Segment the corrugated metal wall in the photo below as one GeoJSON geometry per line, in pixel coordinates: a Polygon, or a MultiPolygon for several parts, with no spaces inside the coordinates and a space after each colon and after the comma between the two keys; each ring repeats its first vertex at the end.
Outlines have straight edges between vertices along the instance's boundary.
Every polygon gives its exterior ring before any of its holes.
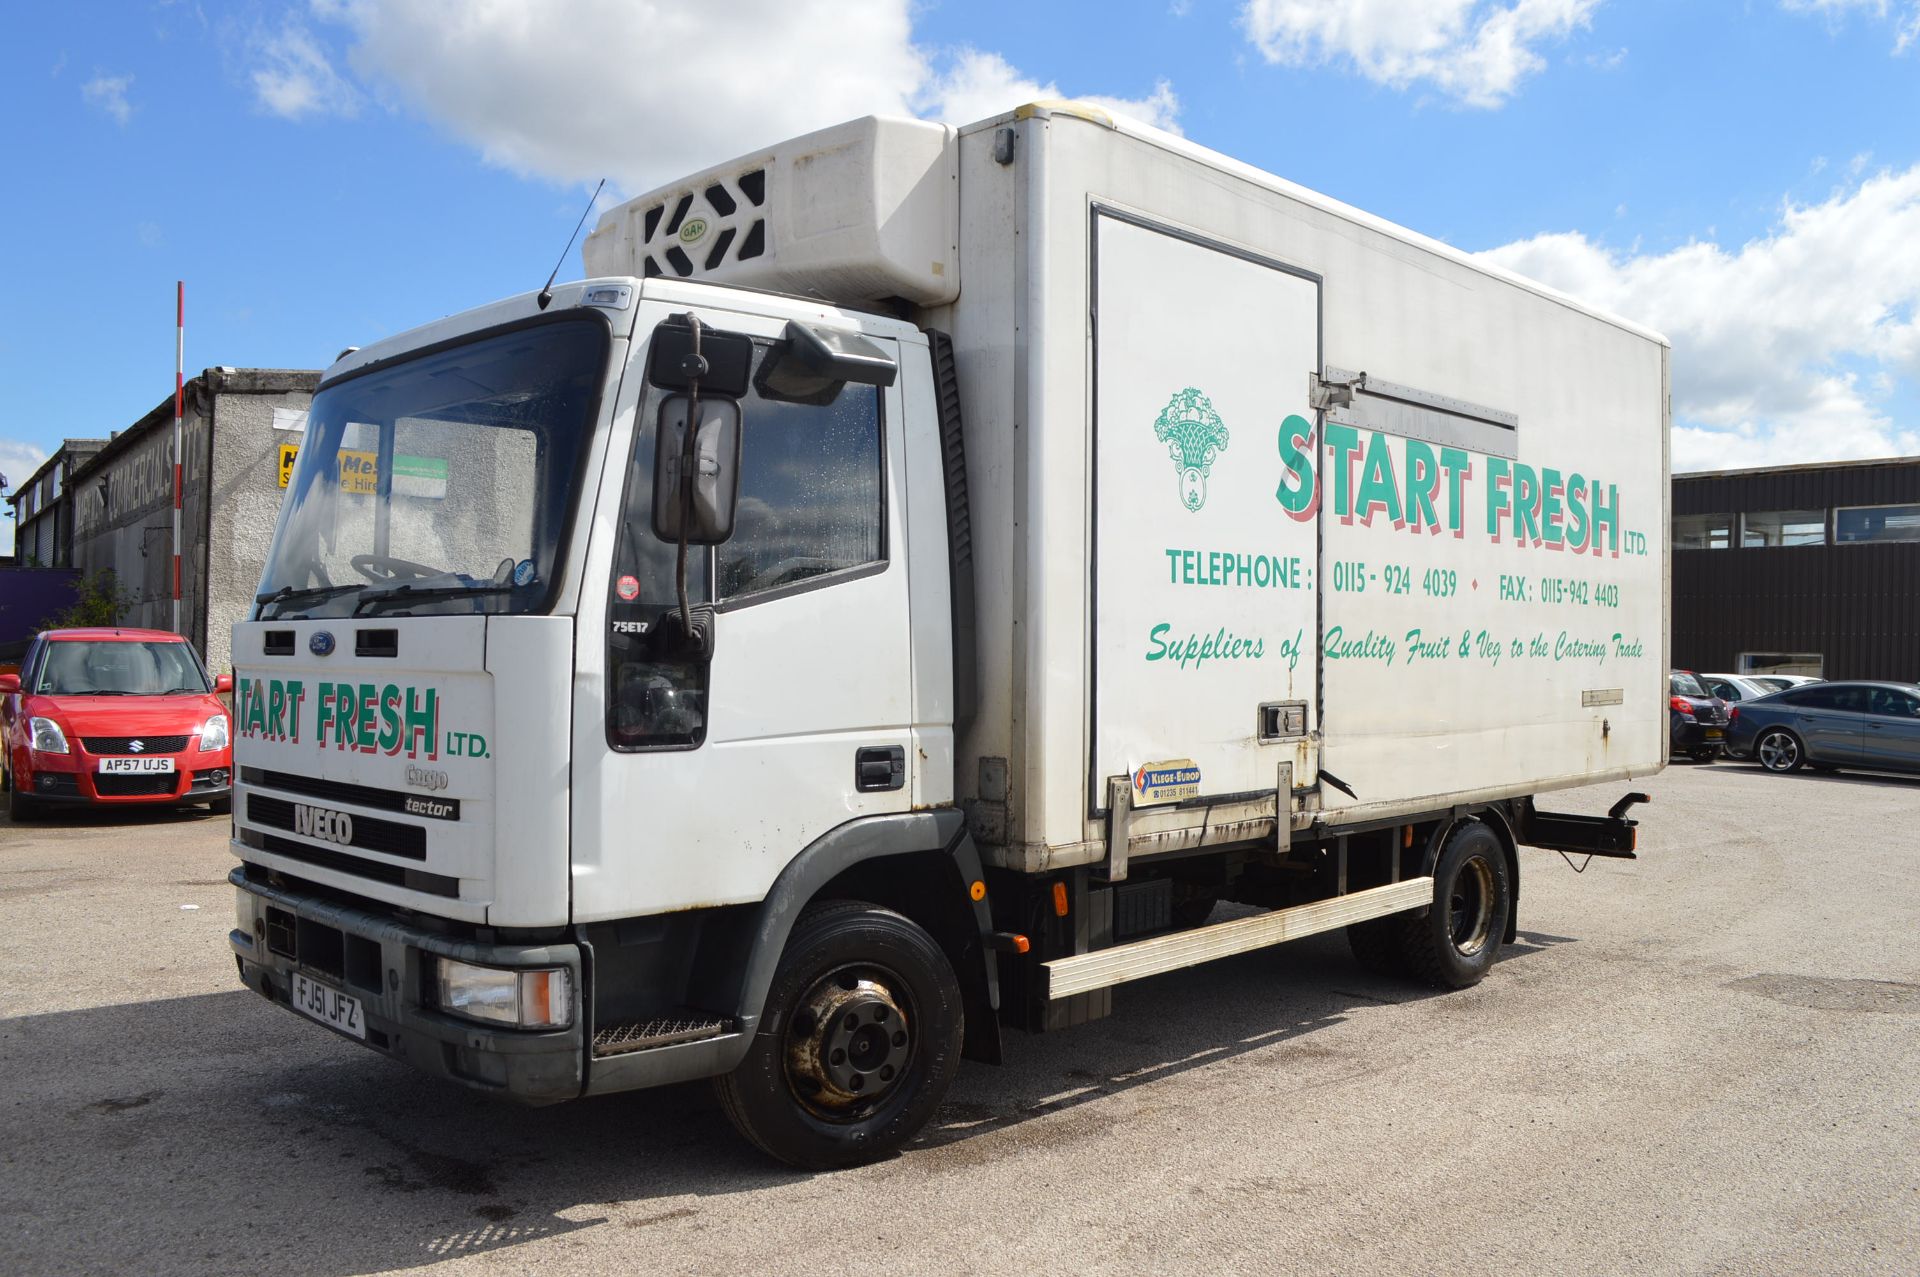
{"type": "MultiPolygon", "coordinates": [[[[1678,667],[1735,672],[1741,651],[1821,653],[1825,677],[1920,680],[1920,542],[1679,551],[1673,553],[1673,659],[1678,667]]],[[[1674,478],[1673,515],[1741,513],[1920,503],[1920,459],[1674,478]]]]}

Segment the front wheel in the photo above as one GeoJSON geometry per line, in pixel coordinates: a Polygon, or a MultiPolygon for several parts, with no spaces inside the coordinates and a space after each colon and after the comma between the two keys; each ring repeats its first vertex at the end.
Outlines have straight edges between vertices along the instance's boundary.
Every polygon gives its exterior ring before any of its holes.
{"type": "Polygon", "coordinates": [[[811,906],[797,921],[770,987],[760,1030],[740,1067],[715,1082],[722,1106],[737,1129],[767,1154],[802,1169],[823,1170],[862,1164],[889,1155],[917,1134],[936,1108],[957,1073],[965,1024],[961,990],[944,952],[926,931],[898,912],[850,900],[811,906]]]}
{"type": "Polygon", "coordinates": [[[1400,948],[1409,973],[1422,982],[1441,988],[1466,988],[1479,982],[1486,974],[1505,935],[1512,904],[1510,873],[1503,845],[1490,827],[1476,820],[1458,827],[1449,837],[1434,871],[1435,899],[1423,918],[1416,913],[1400,914],[1400,948]]]}
{"type": "Polygon", "coordinates": [[[8,814],[11,821],[17,824],[30,822],[38,819],[42,812],[42,806],[37,800],[22,792],[17,777],[9,777],[12,782],[8,786],[8,814]]]}
{"type": "Polygon", "coordinates": [[[1793,733],[1784,729],[1769,729],[1758,738],[1754,752],[1755,757],[1767,771],[1783,774],[1798,770],[1805,763],[1804,750],[1800,741],[1793,733]]]}

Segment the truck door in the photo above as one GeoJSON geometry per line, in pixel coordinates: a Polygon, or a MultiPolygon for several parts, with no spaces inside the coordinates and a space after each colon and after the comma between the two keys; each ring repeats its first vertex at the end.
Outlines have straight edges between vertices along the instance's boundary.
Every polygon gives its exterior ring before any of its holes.
{"type": "Polygon", "coordinates": [[[1117,211],[1098,207],[1094,215],[1094,555],[1090,607],[1095,688],[1092,699],[1090,805],[1096,816],[1106,807],[1108,778],[1132,777],[1135,803],[1273,791],[1281,762],[1291,762],[1295,789],[1315,784],[1314,730],[1318,698],[1316,509],[1288,476],[1287,451],[1314,447],[1307,386],[1319,363],[1320,280],[1292,266],[1117,211]]]}
{"type": "MultiPolygon", "coordinates": [[[[689,658],[663,641],[662,617],[676,606],[677,545],[658,539],[651,524],[656,425],[667,391],[646,384],[623,386],[622,409],[633,408],[631,446],[602,486],[602,504],[617,507],[617,526],[597,530],[580,614],[575,741],[575,920],[584,921],[760,899],[786,861],[822,834],[855,817],[908,810],[913,749],[901,390],[846,384],[828,403],[795,400],[755,383],[742,398],[741,481],[734,535],[725,544],[689,550],[689,595],[716,605],[711,659],[689,658]]],[[[695,308],[706,330],[750,335],[755,375],[779,345],[784,320],[695,308]]],[[[628,383],[647,380],[645,337],[663,320],[688,308],[677,305],[640,314],[628,383]]],[[[896,359],[898,343],[875,337],[896,359]]]]}

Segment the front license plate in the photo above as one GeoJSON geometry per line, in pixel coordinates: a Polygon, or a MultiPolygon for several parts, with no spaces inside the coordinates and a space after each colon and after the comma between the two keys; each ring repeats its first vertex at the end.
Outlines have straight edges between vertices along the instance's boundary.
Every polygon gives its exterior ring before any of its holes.
{"type": "Polygon", "coordinates": [[[1723,738],[1724,734],[1723,729],[1714,728],[1708,729],[1704,732],[1705,738],[1711,740],[1718,740],[1723,738]]]}
{"type": "Polygon", "coordinates": [[[361,1040],[366,1039],[366,1027],[361,1005],[358,1000],[330,987],[309,979],[301,973],[294,973],[292,989],[292,1005],[301,1013],[323,1024],[361,1040]]]}
{"type": "Polygon", "coordinates": [[[100,774],[166,774],[175,772],[175,760],[167,757],[146,758],[134,757],[115,757],[100,760],[98,770],[100,774]]]}

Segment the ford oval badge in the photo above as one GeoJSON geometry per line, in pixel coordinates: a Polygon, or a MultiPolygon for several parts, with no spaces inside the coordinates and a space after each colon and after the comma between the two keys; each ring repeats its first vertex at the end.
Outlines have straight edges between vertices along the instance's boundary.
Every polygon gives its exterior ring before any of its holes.
{"type": "Polygon", "coordinates": [[[330,654],[334,650],[335,644],[334,636],[329,631],[316,631],[309,638],[309,649],[315,656],[324,657],[330,654]]]}

